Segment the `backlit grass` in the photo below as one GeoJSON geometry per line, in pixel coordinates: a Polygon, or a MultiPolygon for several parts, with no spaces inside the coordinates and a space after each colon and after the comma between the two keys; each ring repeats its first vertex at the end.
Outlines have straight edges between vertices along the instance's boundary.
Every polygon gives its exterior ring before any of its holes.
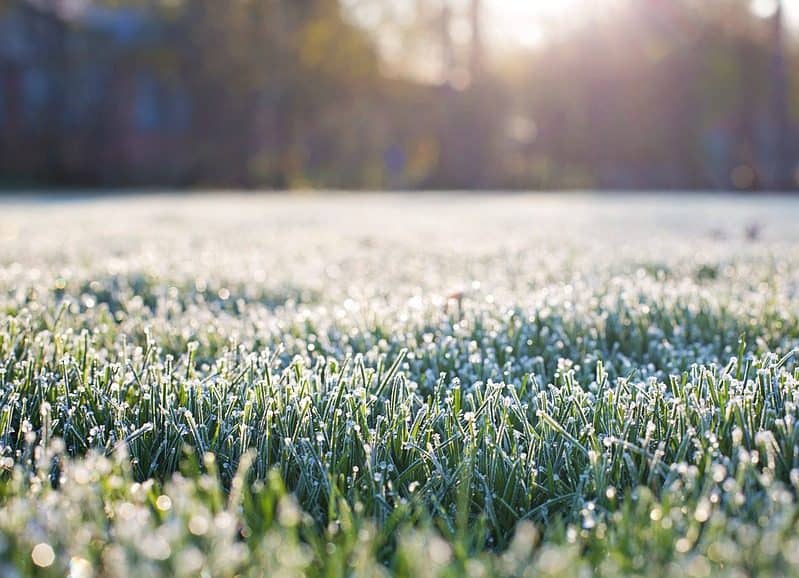
{"type": "Polygon", "coordinates": [[[799,373],[793,351],[799,344],[798,204],[783,200],[683,199],[561,199],[549,197],[260,199],[214,197],[9,206],[0,221],[0,456],[0,575],[75,576],[455,576],[798,575],[799,373]]]}

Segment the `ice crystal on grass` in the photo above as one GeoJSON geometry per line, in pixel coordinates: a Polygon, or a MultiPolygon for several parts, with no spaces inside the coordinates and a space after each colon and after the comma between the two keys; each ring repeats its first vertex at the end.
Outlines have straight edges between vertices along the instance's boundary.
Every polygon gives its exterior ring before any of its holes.
{"type": "Polygon", "coordinates": [[[799,340],[799,205],[789,200],[751,201],[700,200],[683,208],[640,199],[563,201],[524,198],[458,199],[432,223],[424,200],[403,201],[404,219],[385,220],[397,202],[393,197],[300,201],[236,198],[109,202],[128,217],[111,240],[107,236],[107,205],[8,207],[0,222],[21,231],[0,257],[0,575],[79,576],[559,576],[658,574],[678,576],[795,574],[799,479],[799,370],[793,354],[799,340]],[[758,241],[720,241],[707,233],[720,224],[743,227],[758,210],[772,224],[758,241]]]}

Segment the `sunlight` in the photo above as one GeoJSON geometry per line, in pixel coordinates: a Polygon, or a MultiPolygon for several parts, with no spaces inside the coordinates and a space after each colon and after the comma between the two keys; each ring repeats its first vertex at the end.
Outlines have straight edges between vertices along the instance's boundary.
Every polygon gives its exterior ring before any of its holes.
{"type": "Polygon", "coordinates": [[[750,5],[751,12],[760,18],[770,18],[775,14],[779,6],[778,0],[751,0],[750,5]]]}
{"type": "MultiPolygon", "coordinates": [[[[550,31],[573,25],[585,20],[591,4],[585,0],[485,0],[485,13],[488,24],[487,29],[493,45],[500,47],[517,47],[532,48],[545,41],[550,31]]],[[[750,8],[753,14],[764,19],[773,16],[779,4],[779,0],[750,0],[750,8]]],[[[799,30],[799,0],[782,0],[787,25],[794,31],[799,30]]]]}
{"type": "Polygon", "coordinates": [[[486,14],[490,23],[489,32],[495,45],[533,47],[541,43],[545,38],[549,29],[566,25],[581,17],[585,10],[585,0],[486,0],[486,14]]]}

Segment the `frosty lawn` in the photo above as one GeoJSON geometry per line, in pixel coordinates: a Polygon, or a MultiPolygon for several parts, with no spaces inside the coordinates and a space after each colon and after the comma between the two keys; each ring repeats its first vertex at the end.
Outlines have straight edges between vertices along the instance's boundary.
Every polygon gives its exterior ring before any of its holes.
{"type": "Polygon", "coordinates": [[[799,575],[799,429],[799,370],[792,354],[799,341],[799,202],[779,198],[574,196],[270,197],[212,196],[2,204],[0,225],[0,576],[448,576],[799,575]]]}

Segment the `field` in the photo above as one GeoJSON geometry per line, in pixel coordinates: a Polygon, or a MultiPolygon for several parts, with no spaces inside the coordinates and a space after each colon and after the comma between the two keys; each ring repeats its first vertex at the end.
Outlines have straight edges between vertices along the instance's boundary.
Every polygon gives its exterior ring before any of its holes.
{"type": "Polygon", "coordinates": [[[154,576],[394,576],[414,578],[474,576],[799,576],[799,366],[793,353],[799,342],[799,199],[719,196],[220,196],[1,201],[0,213],[0,576],[150,577],[154,576]]]}

